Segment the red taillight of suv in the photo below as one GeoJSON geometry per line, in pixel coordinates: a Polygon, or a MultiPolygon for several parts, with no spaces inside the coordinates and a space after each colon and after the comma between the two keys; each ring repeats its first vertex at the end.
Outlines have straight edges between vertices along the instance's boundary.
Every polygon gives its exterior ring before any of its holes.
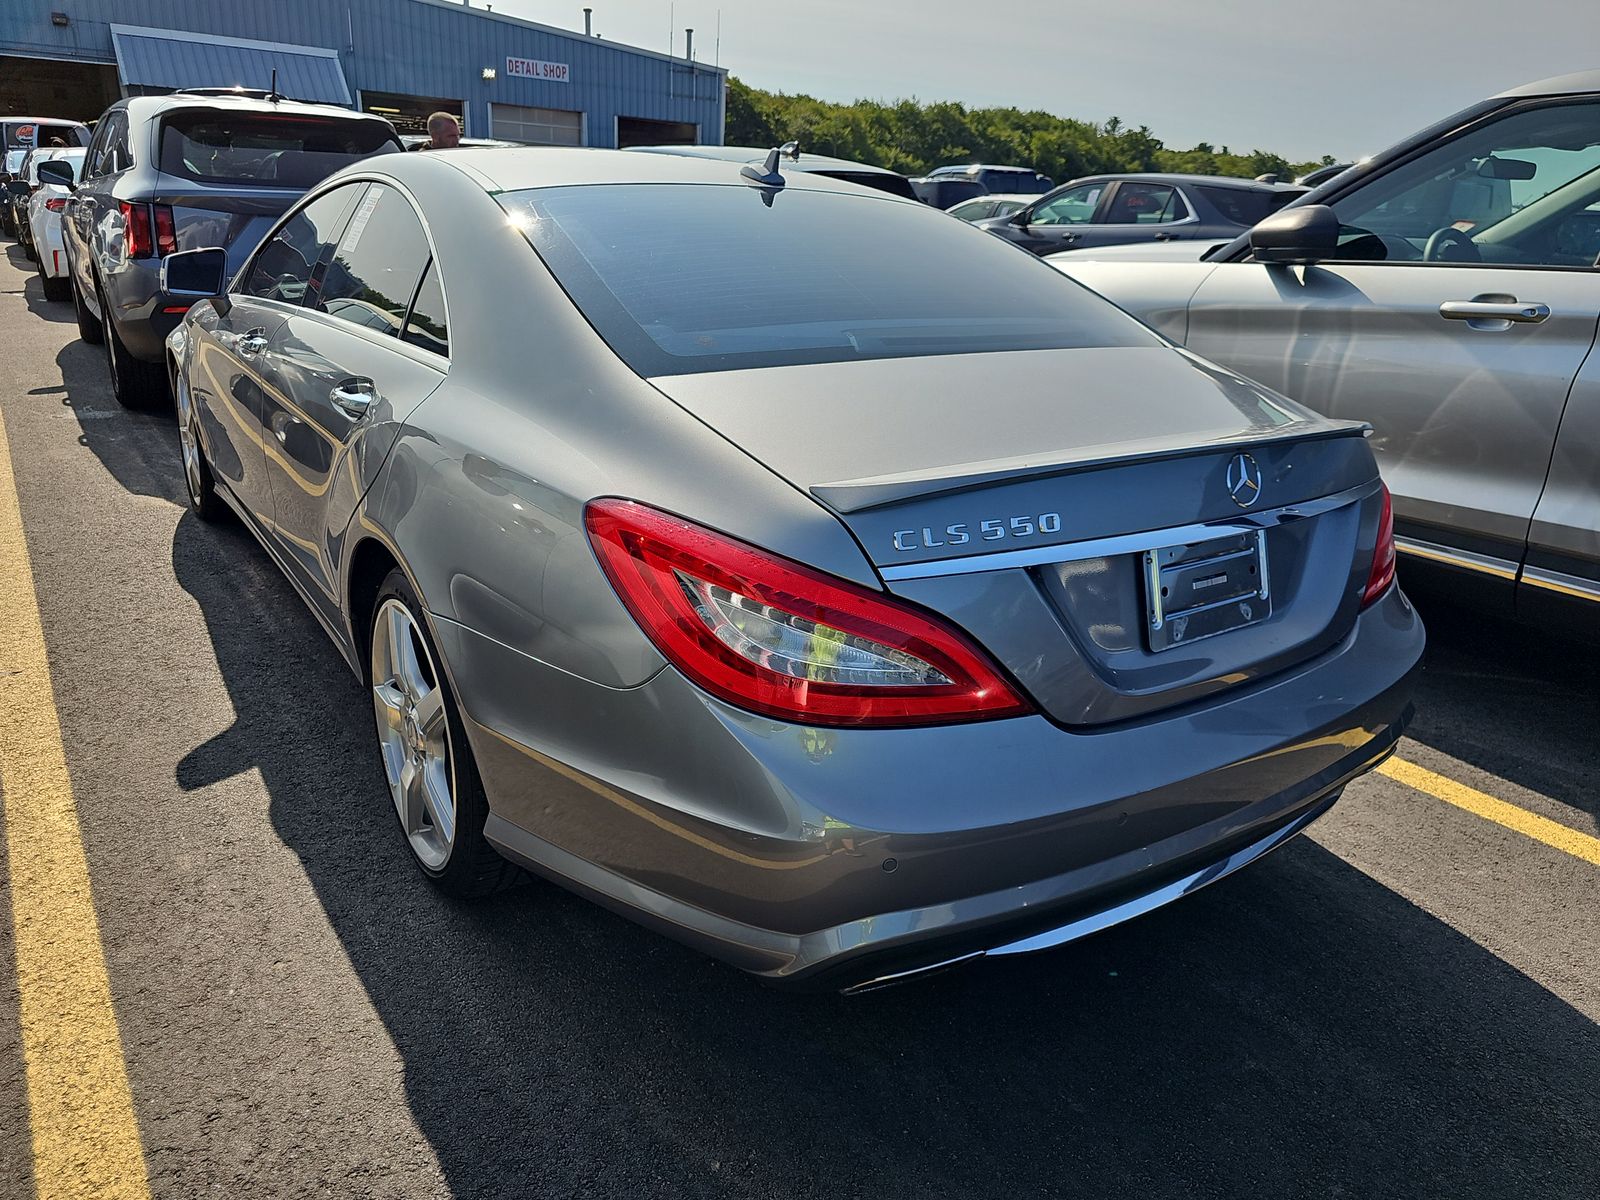
{"type": "Polygon", "coordinates": [[[1368,580],[1363,595],[1362,606],[1366,607],[1381,597],[1394,581],[1396,572],[1396,551],[1391,497],[1386,485],[1380,485],[1382,489],[1382,503],[1378,536],[1368,580]]]}
{"type": "Polygon", "coordinates": [[[600,564],[625,606],[664,657],[706,692],[740,707],[785,720],[829,726],[912,726],[1009,717],[1031,712],[1031,707],[967,635],[914,607],[633,501],[607,498],[589,503],[585,511],[586,529],[600,564]]]}
{"type": "Polygon", "coordinates": [[[152,206],[154,218],[155,248],[157,255],[163,257],[177,252],[178,247],[176,238],[174,217],[171,206],[157,204],[152,206]]]}
{"type": "Polygon", "coordinates": [[[66,200],[61,197],[50,197],[45,200],[45,207],[49,212],[59,213],[64,211],[66,200]]]}
{"type": "Polygon", "coordinates": [[[123,220],[126,254],[131,258],[150,258],[154,251],[149,209],[147,205],[122,201],[118,206],[123,220]]]}
{"type": "Polygon", "coordinates": [[[127,253],[130,258],[164,257],[177,251],[174,215],[170,206],[158,204],[151,205],[121,201],[118,206],[124,223],[127,253]]]}

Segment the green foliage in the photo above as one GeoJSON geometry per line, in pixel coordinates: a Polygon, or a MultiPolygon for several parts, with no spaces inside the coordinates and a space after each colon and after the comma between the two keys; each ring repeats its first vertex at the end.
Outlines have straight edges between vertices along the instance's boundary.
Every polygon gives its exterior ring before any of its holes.
{"type": "Polygon", "coordinates": [[[1161,171],[1251,177],[1275,172],[1284,182],[1333,159],[1326,156],[1319,162],[1291,163],[1280,155],[1258,150],[1242,155],[1203,142],[1189,150],[1170,150],[1145,127],[1130,129],[1114,116],[1103,125],[1013,108],[969,109],[960,103],[901,100],[890,103],[862,100],[849,104],[830,103],[807,96],[762,91],[730,76],[727,83],[725,142],[763,148],[796,139],[804,150],[886,167],[917,176],[939,165],[973,161],[1029,166],[1061,183],[1078,176],[1106,172],[1161,171]]]}

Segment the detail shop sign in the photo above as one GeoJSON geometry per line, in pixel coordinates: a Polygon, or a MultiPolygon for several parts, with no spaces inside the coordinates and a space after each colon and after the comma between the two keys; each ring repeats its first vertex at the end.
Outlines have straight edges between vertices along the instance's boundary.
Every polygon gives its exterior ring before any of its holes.
{"type": "Polygon", "coordinates": [[[508,57],[506,61],[506,73],[508,77],[518,77],[538,79],[544,81],[566,83],[570,82],[569,64],[514,57],[508,57]]]}

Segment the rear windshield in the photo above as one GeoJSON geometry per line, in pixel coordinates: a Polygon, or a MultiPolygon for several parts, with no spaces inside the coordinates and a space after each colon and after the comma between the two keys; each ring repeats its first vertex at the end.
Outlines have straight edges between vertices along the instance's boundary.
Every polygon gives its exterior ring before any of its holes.
{"type": "Polygon", "coordinates": [[[392,133],[381,122],[369,120],[335,120],[250,112],[241,113],[193,112],[169,116],[162,128],[160,162],[162,172],[194,181],[223,184],[247,183],[305,190],[350,161],[378,152],[400,149],[392,133]]]}
{"type": "Polygon", "coordinates": [[[1048,178],[1032,172],[992,170],[981,171],[979,178],[991,193],[1042,194],[1052,190],[1054,186],[1053,181],[1048,178]]]}
{"type": "Polygon", "coordinates": [[[632,368],[646,377],[792,364],[1017,350],[1160,344],[1134,320],[1019,248],[929,207],[862,195],[794,189],[774,193],[742,185],[637,184],[537,189],[497,197],[595,329],[632,368]]]}
{"type": "Polygon", "coordinates": [[[1292,191],[1266,192],[1212,186],[1198,185],[1197,189],[1227,220],[1242,226],[1252,226],[1303,193],[1292,191]]]}

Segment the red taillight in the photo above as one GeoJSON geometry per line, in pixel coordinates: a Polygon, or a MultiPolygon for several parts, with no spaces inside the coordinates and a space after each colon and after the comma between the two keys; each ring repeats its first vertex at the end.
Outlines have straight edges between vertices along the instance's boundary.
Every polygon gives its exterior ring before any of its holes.
{"type": "Polygon", "coordinates": [[[611,584],[651,641],[674,666],[707,692],[738,706],[785,720],[832,726],[910,726],[1017,716],[1032,709],[966,635],[911,606],[632,501],[605,498],[589,503],[584,516],[591,544],[611,584]]]}
{"type": "Polygon", "coordinates": [[[129,258],[145,258],[153,256],[153,246],[149,211],[146,205],[119,201],[119,209],[124,223],[126,252],[129,258]]]}
{"type": "Polygon", "coordinates": [[[1391,497],[1386,485],[1380,485],[1382,489],[1382,503],[1378,536],[1368,580],[1364,592],[1362,602],[1363,608],[1379,598],[1394,581],[1396,570],[1396,554],[1391,497]]]}
{"type": "Polygon", "coordinates": [[[45,207],[48,211],[58,213],[64,211],[65,205],[65,199],[60,197],[53,197],[45,199],[45,207]]]}
{"type": "Polygon", "coordinates": [[[157,204],[153,206],[156,254],[163,257],[177,252],[177,244],[173,212],[170,206],[157,204]]]}

